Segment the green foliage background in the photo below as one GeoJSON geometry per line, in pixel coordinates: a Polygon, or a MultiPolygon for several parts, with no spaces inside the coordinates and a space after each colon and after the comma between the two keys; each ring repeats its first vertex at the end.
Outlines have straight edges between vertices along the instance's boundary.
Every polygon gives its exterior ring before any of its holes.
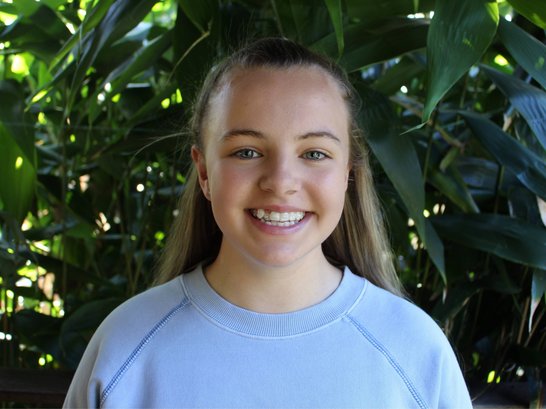
{"type": "Polygon", "coordinates": [[[540,1],[446,0],[238,0],[97,0],[17,0],[0,4],[0,336],[1,366],[75,368],[95,327],[117,304],[151,284],[154,264],[174,216],[177,196],[183,191],[189,160],[185,122],[198,84],[212,64],[249,39],[272,35],[292,38],[337,60],[349,73],[363,100],[362,121],[372,150],[377,184],[387,217],[400,275],[411,297],[442,325],[462,359],[469,382],[527,381],[536,386],[546,379],[546,334],[544,298],[546,287],[546,75],[544,33],[546,26],[546,3],[540,1]]]}

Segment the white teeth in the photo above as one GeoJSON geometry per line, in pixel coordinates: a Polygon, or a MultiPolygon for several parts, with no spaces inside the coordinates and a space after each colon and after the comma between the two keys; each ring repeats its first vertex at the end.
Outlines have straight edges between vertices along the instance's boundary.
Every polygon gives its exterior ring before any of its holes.
{"type": "Polygon", "coordinates": [[[262,221],[267,224],[277,226],[290,226],[295,224],[302,220],[305,216],[305,212],[282,212],[267,211],[263,209],[252,209],[251,212],[254,217],[262,221]]]}

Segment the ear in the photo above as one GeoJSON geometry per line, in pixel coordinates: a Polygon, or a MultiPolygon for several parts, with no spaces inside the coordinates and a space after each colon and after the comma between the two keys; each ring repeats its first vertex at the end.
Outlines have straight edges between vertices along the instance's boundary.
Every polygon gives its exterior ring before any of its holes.
{"type": "Polygon", "coordinates": [[[197,145],[193,145],[191,149],[191,156],[197,171],[199,183],[203,193],[206,198],[210,201],[210,190],[207,171],[206,166],[205,156],[201,150],[197,145]]]}

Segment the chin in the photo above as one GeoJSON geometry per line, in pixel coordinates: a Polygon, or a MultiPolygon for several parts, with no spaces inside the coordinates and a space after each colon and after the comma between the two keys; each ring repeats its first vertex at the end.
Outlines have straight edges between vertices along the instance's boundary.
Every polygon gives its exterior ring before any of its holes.
{"type": "Polygon", "coordinates": [[[305,260],[305,256],[295,256],[293,251],[288,253],[281,253],[274,255],[270,255],[266,257],[252,257],[256,264],[269,268],[284,268],[289,267],[300,262],[305,260]]]}

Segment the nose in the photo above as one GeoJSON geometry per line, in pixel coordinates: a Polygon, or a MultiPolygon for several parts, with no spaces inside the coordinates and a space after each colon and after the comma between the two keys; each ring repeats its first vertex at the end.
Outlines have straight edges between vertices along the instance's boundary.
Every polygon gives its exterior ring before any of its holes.
{"type": "Polygon", "coordinates": [[[288,195],[296,193],[300,187],[300,176],[297,169],[296,163],[286,158],[278,157],[268,157],[263,169],[263,173],[259,180],[259,187],[264,191],[273,193],[277,195],[288,195]]]}

